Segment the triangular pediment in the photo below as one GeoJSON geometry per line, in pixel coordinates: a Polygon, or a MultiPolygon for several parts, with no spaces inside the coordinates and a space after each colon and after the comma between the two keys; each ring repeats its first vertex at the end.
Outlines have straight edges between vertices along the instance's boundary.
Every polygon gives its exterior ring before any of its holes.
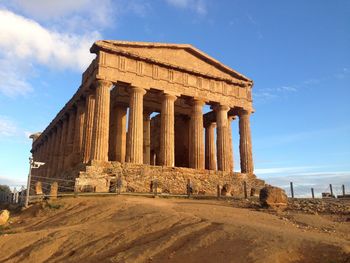
{"type": "Polygon", "coordinates": [[[234,79],[245,82],[252,82],[250,79],[223,64],[189,44],[173,44],[163,43],[141,42],[131,42],[107,40],[95,41],[91,49],[91,52],[96,53],[101,49],[118,52],[119,51],[125,52],[139,56],[139,57],[151,59],[160,63],[182,68],[187,70],[201,73],[205,75],[216,76],[214,77],[229,79],[234,79]]]}

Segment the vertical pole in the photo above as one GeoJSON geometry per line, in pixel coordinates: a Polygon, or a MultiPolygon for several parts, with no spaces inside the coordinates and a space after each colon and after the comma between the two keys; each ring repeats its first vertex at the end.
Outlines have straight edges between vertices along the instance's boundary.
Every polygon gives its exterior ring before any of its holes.
{"type": "Polygon", "coordinates": [[[186,187],[187,189],[187,194],[189,198],[191,195],[192,189],[191,180],[189,179],[188,178],[186,187]]]}
{"type": "Polygon", "coordinates": [[[293,186],[293,182],[290,182],[291,196],[293,199],[294,197],[294,191],[293,186]]]}
{"type": "Polygon", "coordinates": [[[343,183],[342,188],[342,195],[345,196],[345,185],[343,183]]]}
{"type": "Polygon", "coordinates": [[[311,188],[312,199],[314,199],[314,188],[311,188]]]}
{"type": "Polygon", "coordinates": [[[217,186],[217,198],[220,198],[221,196],[221,187],[219,183],[217,186]]]}
{"type": "Polygon", "coordinates": [[[248,198],[247,191],[247,185],[246,181],[243,182],[244,190],[244,196],[246,200],[248,198]]]}
{"type": "Polygon", "coordinates": [[[27,183],[26,197],[25,202],[25,207],[28,207],[29,201],[29,196],[31,181],[31,173],[33,158],[31,157],[29,157],[29,171],[27,183]]]}
{"type": "Polygon", "coordinates": [[[333,197],[333,191],[332,184],[329,185],[330,189],[331,197],[333,197]]]}
{"type": "Polygon", "coordinates": [[[157,190],[158,186],[158,181],[156,180],[154,180],[153,184],[154,192],[154,196],[157,196],[158,188],[157,190]]]}

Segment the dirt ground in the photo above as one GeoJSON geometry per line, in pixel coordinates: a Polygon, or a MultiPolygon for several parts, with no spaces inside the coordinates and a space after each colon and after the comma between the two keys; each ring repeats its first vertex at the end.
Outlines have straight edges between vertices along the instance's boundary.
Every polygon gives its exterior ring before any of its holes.
{"type": "Polygon", "coordinates": [[[295,211],[277,212],[247,208],[234,207],[231,201],[172,199],[120,196],[111,197],[88,197],[68,198],[44,204],[37,204],[23,211],[12,214],[11,223],[0,230],[0,262],[155,262],[306,262],[350,262],[350,218],[333,215],[313,215],[295,211]]]}

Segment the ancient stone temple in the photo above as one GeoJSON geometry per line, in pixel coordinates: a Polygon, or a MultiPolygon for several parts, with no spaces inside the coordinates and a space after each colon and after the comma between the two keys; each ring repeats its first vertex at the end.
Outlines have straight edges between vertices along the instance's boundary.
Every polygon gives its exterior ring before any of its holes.
{"type": "Polygon", "coordinates": [[[244,179],[252,188],[262,184],[254,175],[250,123],[250,116],[253,111],[252,102],[252,81],[243,75],[224,65],[191,45],[116,41],[96,41],[89,51],[97,55],[83,74],[81,86],[43,132],[33,137],[32,153],[35,160],[47,163],[34,173],[44,178],[63,178],[75,180],[76,191],[83,191],[87,186],[97,191],[109,191],[116,177],[123,176],[125,191],[148,191],[150,182],[156,179],[164,192],[181,192],[187,179],[191,179],[200,192],[215,192],[217,184],[239,185],[244,179]],[[241,173],[234,172],[231,121],[239,121],[239,152],[241,173]],[[210,111],[204,114],[203,109],[205,105],[210,106],[210,111]]]}

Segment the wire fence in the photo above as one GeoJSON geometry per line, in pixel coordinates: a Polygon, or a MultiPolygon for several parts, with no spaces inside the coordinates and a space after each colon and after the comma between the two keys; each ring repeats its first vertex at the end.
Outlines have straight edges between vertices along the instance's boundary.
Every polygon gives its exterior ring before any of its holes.
{"type": "MultiPolygon", "coordinates": [[[[29,189],[28,202],[32,202],[41,201],[45,199],[54,199],[58,197],[81,196],[96,196],[127,195],[157,197],[172,197],[202,199],[211,199],[215,198],[224,199],[245,199],[259,196],[259,192],[255,192],[253,188],[247,186],[247,182],[242,182],[242,194],[234,196],[230,195],[230,189],[225,185],[217,185],[216,189],[212,189],[216,194],[209,195],[204,193],[194,191],[191,180],[187,181],[183,188],[183,193],[179,194],[166,193],[162,192],[157,180],[151,180],[149,192],[136,192],[125,187],[119,176],[115,182],[110,184],[109,191],[101,192],[97,192],[95,187],[87,185],[83,187],[77,187],[75,179],[45,177],[37,175],[32,175],[29,185],[29,189]]],[[[331,185],[316,188],[295,184],[291,181],[289,186],[283,187],[289,197],[294,198],[350,198],[350,194],[346,194],[346,189],[345,185],[331,185]]],[[[22,186],[19,191],[15,188],[10,192],[0,191],[0,203],[25,204],[27,190],[22,186]]]]}
{"type": "Polygon", "coordinates": [[[286,192],[289,197],[296,198],[350,198],[350,194],[346,192],[350,189],[350,185],[343,184],[315,185],[311,185],[300,184],[292,182],[291,181],[289,185],[283,185],[282,187],[286,192]]]}

